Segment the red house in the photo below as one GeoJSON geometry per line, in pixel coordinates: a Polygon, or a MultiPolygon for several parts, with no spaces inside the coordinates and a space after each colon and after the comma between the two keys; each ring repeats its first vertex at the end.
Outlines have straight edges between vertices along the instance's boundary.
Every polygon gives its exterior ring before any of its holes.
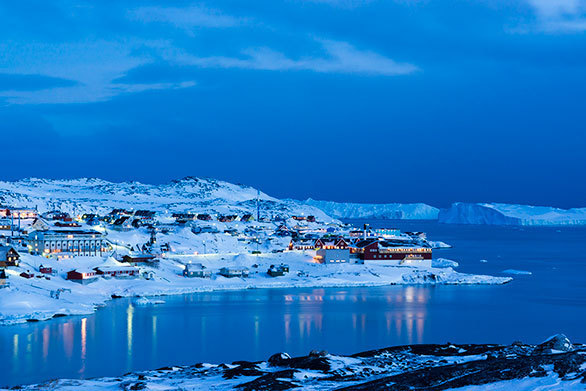
{"type": "Polygon", "coordinates": [[[363,260],[402,260],[408,257],[420,257],[423,259],[432,259],[432,249],[427,247],[407,246],[399,246],[393,245],[384,241],[380,241],[376,239],[367,239],[357,242],[351,249],[351,253],[358,254],[358,257],[363,260]]]}
{"type": "Polygon", "coordinates": [[[39,271],[40,273],[45,274],[53,274],[53,270],[52,267],[48,267],[41,265],[40,264],[39,271]]]}
{"type": "Polygon", "coordinates": [[[314,248],[318,249],[322,248],[327,249],[344,249],[348,248],[348,243],[342,238],[337,238],[333,237],[335,238],[321,238],[316,240],[314,248]]]}
{"type": "Polygon", "coordinates": [[[84,270],[80,269],[80,270],[75,269],[67,272],[67,280],[71,280],[71,281],[80,283],[85,284],[95,281],[98,277],[96,270],[90,270],[88,269],[84,270]]]}
{"type": "Polygon", "coordinates": [[[139,269],[135,267],[131,266],[102,266],[94,268],[94,269],[98,275],[102,275],[105,277],[126,278],[130,278],[137,277],[139,273],[139,269]]]}

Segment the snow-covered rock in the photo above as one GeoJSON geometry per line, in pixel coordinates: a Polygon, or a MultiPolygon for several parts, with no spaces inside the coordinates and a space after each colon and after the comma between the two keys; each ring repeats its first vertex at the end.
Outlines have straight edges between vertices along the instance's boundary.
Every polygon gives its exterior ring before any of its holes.
{"type": "Polygon", "coordinates": [[[438,217],[440,223],[455,224],[476,224],[499,225],[542,226],[586,225],[586,208],[561,209],[550,207],[494,203],[462,203],[458,202],[453,204],[450,208],[441,210],[438,217]]]}
{"type": "Polygon", "coordinates": [[[340,390],[449,390],[477,391],[484,390],[502,390],[531,391],[537,390],[564,391],[584,390],[586,357],[584,345],[573,345],[564,335],[558,335],[540,345],[530,345],[517,342],[511,345],[479,344],[472,345],[434,344],[399,346],[372,350],[349,355],[328,354],[324,351],[313,351],[305,356],[292,357],[285,353],[277,353],[264,362],[237,361],[230,364],[201,364],[165,367],[154,370],[127,373],[119,376],[88,379],[70,379],[52,380],[39,384],[19,386],[18,389],[33,391],[57,390],[61,391],[86,390],[108,391],[121,390],[213,390],[217,391],[240,390],[290,390],[295,389],[311,391],[340,390]]]}
{"type": "Polygon", "coordinates": [[[341,203],[329,201],[321,201],[309,199],[303,203],[318,208],[333,218],[344,219],[420,219],[433,220],[437,219],[439,211],[437,208],[422,203],[404,204],[397,203],[381,204],[341,203]]]}

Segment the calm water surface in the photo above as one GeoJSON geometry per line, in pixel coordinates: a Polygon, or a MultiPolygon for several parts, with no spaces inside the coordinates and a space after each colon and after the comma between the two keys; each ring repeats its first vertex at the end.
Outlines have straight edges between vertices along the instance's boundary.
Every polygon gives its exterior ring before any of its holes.
{"type": "Polygon", "coordinates": [[[538,342],[555,333],[564,332],[573,340],[586,342],[586,228],[510,228],[440,225],[433,222],[371,222],[373,226],[397,227],[406,230],[424,230],[432,240],[442,240],[455,245],[452,249],[436,251],[435,256],[458,260],[462,272],[502,275],[504,269],[531,271],[533,275],[516,275],[512,283],[502,286],[426,286],[360,288],[251,290],[240,292],[218,292],[164,297],[165,305],[137,306],[132,299],[118,299],[90,316],[63,318],[44,322],[0,327],[0,386],[37,382],[58,377],[75,378],[118,375],[134,370],[148,369],[173,364],[192,364],[198,362],[230,362],[236,360],[263,360],[275,352],[286,351],[294,355],[305,354],[312,349],[323,349],[337,353],[349,353],[397,344],[459,342],[496,342],[509,343],[515,340],[538,342]]]}

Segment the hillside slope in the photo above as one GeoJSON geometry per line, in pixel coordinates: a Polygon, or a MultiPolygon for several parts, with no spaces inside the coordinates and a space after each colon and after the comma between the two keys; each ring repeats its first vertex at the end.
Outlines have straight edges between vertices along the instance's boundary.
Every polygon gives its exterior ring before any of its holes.
{"type": "Polygon", "coordinates": [[[207,178],[186,177],[163,185],[156,185],[133,182],[114,183],[94,178],[85,178],[66,180],[55,180],[31,178],[12,182],[0,182],[0,205],[6,206],[38,208],[40,213],[52,210],[59,210],[73,214],[92,213],[105,214],[115,207],[135,210],[146,209],[166,213],[190,211],[200,213],[256,213],[256,200],[258,195],[262,215],[269,217],[289,217],[297,214],[314,215],[319,219],[326,222],[333,220],[317,208],[290,200],[280,200],[272,197],[251,187],[207,178]]]}

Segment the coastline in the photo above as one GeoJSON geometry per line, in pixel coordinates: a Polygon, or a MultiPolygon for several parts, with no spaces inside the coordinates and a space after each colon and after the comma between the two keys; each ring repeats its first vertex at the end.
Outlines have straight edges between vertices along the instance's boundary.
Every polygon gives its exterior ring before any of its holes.
{"type": "MultiPolygon", "coordinates": [[[[62,269],[50,280],[27,280],[15,274],[11,280],[12,286],[0,296],[0,327],[30,321],[50,320],[55,317],[74,315],[87,315],[106,305],[115,297],[157,297],[217,291],[232,291],[248,289],[366,287],[404,285],[501,285],[512,281],[512,277],[499,277],[459,273],[451,267],[418,268],[414,267],[397,267],[368,263],[364,265],[349,264],[345,265],[319,265],[310,262],[312,252],[267,253],[258,255],[240,254],[226,254],[191,256],[181,262],[205,262],[211,271],[223,266],[245,266],[252,270],[250,278],[226,278],[215,275],[211,278],[186,278],[180,275],[183,264],[172,257],[162,260],[157,268],[145,268],[157,274],[154,280],[134,279],[101,279],[86,286],[63,279],[63,272],[72,267],[72,262],[89,267],[104,261],[90,258],[78,258],[74,261],[63,261],[58,265],[62,269]],[[266,271],[270,264],[284,263],[290,264],[291,272],[285,276],[273,278],[266,275],[266,271]],[[72,292],[62,293],[61,299],[53,299],[48,295],[51,290],[64,286],[72,292]]],[[[37,261],[34,257],[25,256],[21,268],[32,267],[29,263],[37,261]]]]}
{"type": "Polygon", "coordinates": [[[350,391],[395,389],[399,390],[436,388],[441,390],[458,389],[476,389],[507,390],[511,389],[524,390],[540,389],[557,390],[582,390],[586,376],[583,368],[586,364],[586,345],[572,344],[566,336],[558,334],[537,345],[515,342],[509,345],[489,344],[431,344],[395,346],[346,355],[330,354],[326,351],[313,350],[306,356],[292,357],[285,352],[275,353],[265,361],[250,362],[244,361],[220,364],[199,363],[187,366],[169,366],[151,370],[131,372],[121,376],[84,379],[57,379],[38,384],[16,386],[24,390],[71,390],[75,389],[110,390],[124,389],[131,390],[151,389],[214,390],[241,389],[247,391],[301,389],[319,391],[333,389],[350,391]]]}

